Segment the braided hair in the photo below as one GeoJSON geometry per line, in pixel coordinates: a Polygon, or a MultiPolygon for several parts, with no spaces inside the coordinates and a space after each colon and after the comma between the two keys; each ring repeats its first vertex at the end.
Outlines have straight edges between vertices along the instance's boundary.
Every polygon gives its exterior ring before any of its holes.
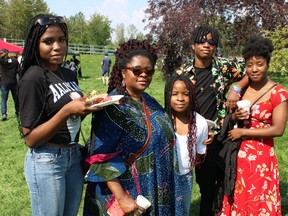
{"type": "Polygon", "coordinates": [[[188,132],[187,137],[188,137],[187,141],[187,145],[189,156],[189,158],[191,166],[197,166],[201,163],[200,162],[196,157],[196,152],[194,152],[196,148],[196,133],[197,129],[196,122],[196,117],[195,112],[199,112],[199,108],[197,103],[196,96],[194,89],[194,86],[190,79],[185,75],[180,75],[176,73],[169,78],[168,77],[165,87],[165,109],[168,114],[169,115],[173,125],[174,129],[176,128],[176,124],[174,116],[173,110],[171,107],[171,100],[174,83],[177,81],[183,81],[186,86],[186,87],[189,92],[189,106],[187,111],[187,115],[189,115],[188,132]]]}
{"type": "MultiPolygon", "coordinates": [[[[27,33],[25,41],[25,44],[22,56],[22,66],[20,72],[20,81],[24,74],[30,66],[36,65],[41,66],[39,47],[39,42],[41,37],[45,32],[49,26],[59,26],[63,32],[66,39],[67,49],[68,47],[68,30],[67,26],[65,22],[57,23],[59,22],[53,22],[43,25],[42,25],[37,21],[40,19],[52,20],[58,17],[48,14],[38,14],[29,21],[27,28],[27,33]]],[[[47,100],[43,99],[44,101],[42,109],[37,119],[33,124],[28,132],[24,135],[21,127],[21,123],[18,117],[18,126],[20,133],[21,137],[23,138],[31,133],[34,128],[36,127],[42,116],[44,112],[46,105],[46,101],[47,100]]],[[[43,68],[43,70],[39,70],[41,71],[44,82],[44,86],[46,94],[48,93],[48,84],[46,74],[47,70],[43,68]]]]}
{"type": "Polygon", "coordinates": [[[157,59],[156,48],[146,40],[140,41],[142,40],[132,39],[131,39],[126,42],[122,43],[119,48],[115,51],[115,62],[112,69],[111,75],[109,79],[108,89],[108,93],[109,93],[115,89],[120,93],[118,94],[124,94],[126,91],[125,87],[122,83],[123,79],[121,71],[122,69],[126,69],[127,65],[131,61],[133,57],[138,55],[146,57],[150,60],[151,63],[153,68],[155,67],[157,59]]]}
{"type": "Polygon", "coordinates": [[[216,29],[210,26],[203,25],[196,28],[192,31],[192,44],[198,43],[202,40],[200,39],[206,38],[207,34],[209,34],[209,32],[212,36],[212,40],[217,47],[219,44],[219,34],[216,29]]]}
{"type": "Polygon", "coordinates": [[[30,20],[28,24],[26,37],[25,42],[25,44],[22,56],[23,61],[22,63],[22,67],[20,73],[20,78],[24,75],[25,71],[31,66],[33,65],[37,65],[41,66],[40,60],[39,45],[39,41],[41,37],[45,32],[49,26],[54,25],[59,26],[62,30],[66,39],[67,49],[68,47],[68,29],[66,23],[60,23],[54,22],[50,24],[45,25],[41,25],[36,21],[41,18],[52,19],[57,17],[49,14],[38,14],[30,20]]]}

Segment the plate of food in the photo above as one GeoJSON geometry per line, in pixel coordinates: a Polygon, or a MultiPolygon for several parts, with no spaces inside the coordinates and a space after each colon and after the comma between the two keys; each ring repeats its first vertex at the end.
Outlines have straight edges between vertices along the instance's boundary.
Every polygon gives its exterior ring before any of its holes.
{"type": "Polygon", "coordinates": [[[216,123],[211,120],[207,119],[206,120],[206,121],[208,125],[208,126],[210,129],[216,126],[216,123]]]}
{"type": "Polygon", "coordinates": [[[113,95],[109,96],[105,95],[101,94],[103,95],[98,95],[91,97],[93,98],[87,99],[92,102],[92,107],[102,107],[107,106],[113,104],[117,102],[122,98],[125,96],[123,95],[113,95]]]}

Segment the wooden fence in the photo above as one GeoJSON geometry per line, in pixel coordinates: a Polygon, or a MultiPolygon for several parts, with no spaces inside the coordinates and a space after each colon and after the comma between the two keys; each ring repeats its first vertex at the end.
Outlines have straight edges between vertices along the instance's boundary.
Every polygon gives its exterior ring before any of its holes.
{"type": "MultiPolygon", "coordinates": [[[[114,55],[114,51],[115,51],[113,47],[105,46],[94,45],[82,44],[77,44],[69,43],[69,48],[76,52],[80,53],[81,54],[102,54],[107,53],[110,55],[114,55]]],[[[3,40],[14,44],[19,46],[24,47],[24,40],[14,39],[7,39],[5,38],[1,40],[3,40]]]]}

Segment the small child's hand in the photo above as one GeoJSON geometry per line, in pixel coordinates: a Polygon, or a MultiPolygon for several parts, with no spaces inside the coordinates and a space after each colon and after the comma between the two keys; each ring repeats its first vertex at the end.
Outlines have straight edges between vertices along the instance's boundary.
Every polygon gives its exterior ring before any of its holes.
{"type": "Polygon", "coordinates": [[[208,135],[208,139],[204,141],[205,142],[202,144],[206,144],[207,145],[213,143],[214,139],[214,134],[212,130],[210,129],[209,128],[208,135]]]}

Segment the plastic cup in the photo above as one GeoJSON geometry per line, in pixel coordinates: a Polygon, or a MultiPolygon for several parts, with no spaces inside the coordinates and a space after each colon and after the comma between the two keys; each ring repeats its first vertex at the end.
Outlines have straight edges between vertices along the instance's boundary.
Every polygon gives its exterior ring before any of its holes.
{"type": "MultiPolygon", "coordinates": [[[[147,209],[151,206],[151,202],[143,196],[142,195],[138,195],[136,199],[136,201],[137,205],[138,205],[146,210],[147,209]]],[[[143,212],[142,213],[139,209],[138,212],[139,210],[140,214],[144,213],[143,212]]]]}
{"type": "Polygon", "coordinates": [[[242,108],[249,112],[251,103],[249,100],[241,100],[237,102],[237,104],[238,108],[242,108]]]}
{"type": "MultiPolygon", "coordinates": [[[[248,100],[241,100],[237,102],[237,104],[238,108],[243,108],[246,112],[247,110],[248,114],[250,114],[250,110],[251,102],[248,100]]],[[[248,115],[246,119],[250,117],[248,115]]]]}

